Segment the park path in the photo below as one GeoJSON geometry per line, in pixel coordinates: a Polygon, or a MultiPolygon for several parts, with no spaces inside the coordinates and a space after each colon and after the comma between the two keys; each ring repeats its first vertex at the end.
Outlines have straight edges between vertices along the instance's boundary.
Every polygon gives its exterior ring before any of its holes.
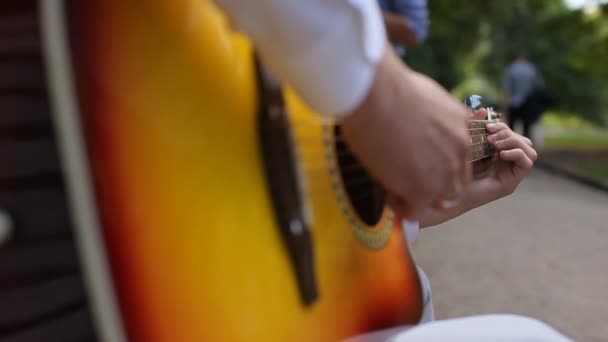
{"type": "Polygon", "coordinates": [[[608,341],[608,193],[596,190],[564,178],[536,169],[513,195],[477,209],[442,225],[423,230],[413,249],[416,261],[427,273],[431,281],[437,319],[489,313],[511,313],[527,315],[543,320],[577,341],[608,341]]]}

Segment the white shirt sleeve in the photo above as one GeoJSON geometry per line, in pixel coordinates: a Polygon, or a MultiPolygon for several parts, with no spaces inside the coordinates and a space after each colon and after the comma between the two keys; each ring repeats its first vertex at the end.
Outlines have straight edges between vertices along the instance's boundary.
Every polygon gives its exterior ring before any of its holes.
{"type": "Polygon", "coordinates": [[[409,244],[412,244],[417,238],[419,234],[420,227],[418,221],[413,221],[403,220],[402,223],[402,227],[404,235],[409,244]]]}
{"type": "Polygon", "coordinates": [[[235,29],[247,34],[254,43],[262,59],[272,72],[284,82],[290,84],[309,106],[321,113],[335,115],[345,114],[353,110],[363,101],[370,89],[374,78],[376,66],[384,54],[386,43],[383,21],[376,0],[215,0],[227,13],[235,29]]]}

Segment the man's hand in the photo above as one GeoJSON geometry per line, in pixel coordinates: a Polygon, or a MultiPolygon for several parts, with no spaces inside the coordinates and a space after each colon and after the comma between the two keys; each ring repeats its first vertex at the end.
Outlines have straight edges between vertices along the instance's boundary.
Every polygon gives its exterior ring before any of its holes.
{"type": "Polygon", "coordinates": [[[534,149],[532,143],[529,139],[514,132],[504,123],[496,123],[487,125],[488,132],[493,134],[488,136],[488,140],[494,147],[498,153],[492,166],[489,171],[489,175],[485,180],[484,186],[487,187],[487,191],[494,192],[500,197],[502,197],[512,193],[530,171],[537,158],[537,153],[534,149]]]}
{"type": "Polygon", "coordinates": [[[392,49],[387,47],[385,54],[377,69],[375,79],[371,89],[363,103],[342,121],[344,136],[352,151],[370,172],[389,192],[390,204],[397,213],[408,219],[417,219],[425,209],[442,200],[459,194],[467,187],[471,177],[470,165],[466,161],[469,155],[469,143],[466,129],[467,109],[430,78],[410,70],[397,58],[392,49]]]}
{"type": "Polygon", "coordinates": [[[483,178],[475,180],[467,190],[461,203],[456,207],[447,209],[431,208],[424,213],[420,219],[420,227],[427,227],[437,225],[456,217],[467,211],[508,195],[512,193],[531,170],[533,165],[537,158],[537,152],[533,149],[531,140],[514,132],[504,123],[488,124],[487,130],[491,134],[487,137],[497,151],[497,155],[489,163],[489,168],[483,178]]]}

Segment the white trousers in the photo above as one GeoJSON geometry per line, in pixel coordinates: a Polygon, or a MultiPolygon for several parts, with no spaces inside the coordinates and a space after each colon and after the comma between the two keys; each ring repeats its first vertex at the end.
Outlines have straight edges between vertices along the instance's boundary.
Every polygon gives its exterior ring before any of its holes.
{"type": "Polygon", "coordinates": [[[419,325],[412,327],[399,327],[376,332],[355,337],[347,340],[349,342],[439,342],[445,341],[456,342],[564,342],[571,340],[564,336],[548,325],[538,320],[523,316],[503,314],[475,316],[444,320],[434,321],[434,316],[430,283],[425,273],[418,267],[424,303],[422,317],[419,325]]]}
{"type": "Polygon", "coordinates": [[[434,314],[434,310],[432,300],[432,291],[430,283],[425,273],[421,268],[417,266],[418,275],[421,283],[421,287],[423,298],[423,310],[421,318],[419,323],[427,323],[435,320],[434,314]]]}
{"type": "Polygon", "coordinates": [[[564,336],[548,325],[538,320],[523,316],[502,314],[486,315],[435,321],[418,325],[414,327],[400,327],[359,336],[349,339],[348,342],[440,342],[446,341],[453,342],[568,342],[572,340],[564,336]]]}

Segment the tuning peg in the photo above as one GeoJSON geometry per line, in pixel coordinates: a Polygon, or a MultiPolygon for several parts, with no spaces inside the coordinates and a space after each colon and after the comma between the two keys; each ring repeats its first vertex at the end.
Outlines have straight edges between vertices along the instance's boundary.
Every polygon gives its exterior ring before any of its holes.
{"type": "Polygon", "coordinates": [[[471,95],[466,98],[464,102],[466,106],[468,106],[474,112],[482,107],[483,98],[479,95],[471,95]]]}
{"type": "Polygon", "coordinates": [[[500,114],[495,111],[493,107],[487,107],[487,120],[495,120],[499,118],[500,116],[500,114]]]}

